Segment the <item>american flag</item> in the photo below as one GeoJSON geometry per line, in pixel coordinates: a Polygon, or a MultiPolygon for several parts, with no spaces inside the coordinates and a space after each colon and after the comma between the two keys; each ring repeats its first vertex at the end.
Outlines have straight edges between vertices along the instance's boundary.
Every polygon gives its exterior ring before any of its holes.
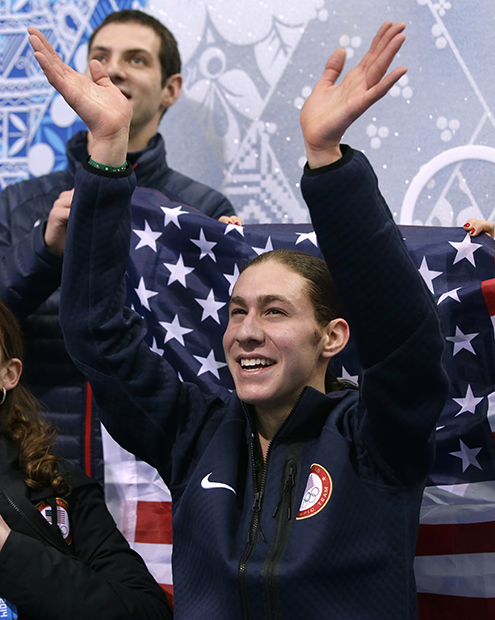
{"type": "MultiPolygon", "coordinates": [[[[437,456],[424,496],[415,568],[419,595],[420,619],[482,620],[494,617],[495,607],[495,455],[495,373],[494,350],[495,309],[495,243],[486,235],[471,239],[461,228],[421,227],[400,227],[413,261],[436,301],[446,342],[444,363],[450,378],[449,396],[436,431],[437,456]]],[[[170,202],[154,190],[137,188],[133,198],[133,228],[128,275],[128,304],[143,316],[148,326],[147,343],[156,354],[165,356],[183,380],[197,383],[204,392],[220,393],[233,388],[220,342],[228,319],[228,301],[240,269],[252,257],[275,248],[293,248],[321,256],[314,231],[310,225],[253,225],[244,227],[219,223],[184,205],[170,202]]],[[[140,552],[160,584],[173,597],[172,575],[170,566],[172,542],[170,496],[155,470],[121,450],[104,433],[105,485],[111,509],[132,546],[140,552]]],[[[352,343],[334,363],[335,376],[359,380],[360,368],[352,343]]]]}

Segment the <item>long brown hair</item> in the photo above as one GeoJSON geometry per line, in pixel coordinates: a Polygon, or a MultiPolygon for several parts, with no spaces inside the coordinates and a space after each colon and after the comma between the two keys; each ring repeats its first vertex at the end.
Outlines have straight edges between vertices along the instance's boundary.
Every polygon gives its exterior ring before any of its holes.
{"type": "MultiPolygon", "coordinates": [[[[39,411],[39,404],[27,387],[23,384],[22,379],[15,387],[7,392],[4,403],[0,407],[0,432],[17,447],[19,467],[22,473],[26,485],[32,488],[39,488],[51,486],[56,494],[64,496],[70,492],[70,488],[64,480],[58,469],[59,459],[53,451],[53,445],[55,441],[55,431],[48,423],[41,418],[39,411]]],[[[0,301],[0,361],[5,362],[15,358],[23,360],[23,341],[21,331],[16,319],[4,303],[0,301]]]]}
{"type": "MultiPolygon", "coordinates": [[[[332,277],[325,261],[313,255],[295,250],[282,248],[260,254],[244,266],[243,271],[249,267],[273,260],[281,264],[302,277],[305,281],[305,291],[313,306],[316,322],[322,327],[326,326],[332,319],[343,318],[343,312],[332,277]]],[[[338,380],[328,368],[325,379],[325,388],[327,393],[344,389],[357,387],[353,382],[346,380],[338,380]]]]}

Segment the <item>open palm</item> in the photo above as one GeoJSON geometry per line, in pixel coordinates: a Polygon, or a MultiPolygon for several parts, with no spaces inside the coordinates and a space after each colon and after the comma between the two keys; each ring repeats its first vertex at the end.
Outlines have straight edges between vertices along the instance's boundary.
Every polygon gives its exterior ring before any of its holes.
{"type": "Polygon", "coordinates": [[[51,85],[60,93],[86,124],[95,140],[108,141],[127,139],[132,112],[131,104],[115,85],[111,81],[102,65],[97,60],[92,60],[89,65],[91,77],[77,72],[64,63],[41,32],[32,26],[28,31],[30,35],[29,40],[34,50],[34,54],[51,85]]]}
{"type": "Polygon", "coordinates": [[[390,21],[383,24],[375,37],[369,50],[357,67],[350,71],[338,86],[336,82],[342,71],[345,60],[345,50],[337,49],[328,60],[321,78],[303,107],[300,120],[310,164],[323,165],[331,161],[325,161],[325,153],[337,149],[345,130],[365,111],[388,91],[407,71],[406,67],[400,67],[385,75],[392,61],[405,39],[403,32],[405,24],[401,22],[394,24],[390,21]]]}

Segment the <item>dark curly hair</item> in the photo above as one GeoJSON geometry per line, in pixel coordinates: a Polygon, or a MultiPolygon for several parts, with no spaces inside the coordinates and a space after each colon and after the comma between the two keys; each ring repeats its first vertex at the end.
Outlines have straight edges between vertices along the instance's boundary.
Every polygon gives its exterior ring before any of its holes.
{"type": "MultiPolygon", "coordinates": [[[[64,496],[69,494],[70,488],[59,471],[59,459],[53,450],[53,445],[55,441],[55,430],[41,417],[39,403],[22,381],[6,393],[5,401],[0,407],[0,432],[18,448],[18,463],[26,485],[31,488],[39,488],[50,486],[57,495],[64,496]]],[[[23,360],[23,338],[18,322],[9,309],[0,300],[0,362],[6,362],[14,358],[23,360]]]]}
{"type": "Polygon", "coordinates": [[[92,33],[88,42],[88,54],[91,50],[94,39],[97,34],[104,26],[114,23],[134,23],[151,28],[158,36],[160,40],[159,60],[161,68],[162,88],[169,77],[181,71],[181,60],[176,39],[170,31],[159,21],[152,16],[139,10],[126,9],[108,14],[104,20],[92,33]]]}

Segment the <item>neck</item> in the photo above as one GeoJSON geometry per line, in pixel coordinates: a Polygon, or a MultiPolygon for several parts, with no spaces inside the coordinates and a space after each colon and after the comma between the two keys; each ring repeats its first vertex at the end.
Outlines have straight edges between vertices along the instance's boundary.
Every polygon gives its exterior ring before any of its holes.
{"type": "Polygon", "coordinates": [[[255,407],[255,413],[256,427],[259,441],[264,461],[265,461],[270,443],[274,436],[290,413],[290,411],[285,408],[281,410],[267,412],[255,407]]]}
{"type": "Polygon", "coordinates": [[[151,127],[147,126],[147,127],[143,129],[139,128],[133,129],[132,124],[129,133],[129,143],[128,152],[136,152],[145,149],[148,145],[151,139],[156,133],[157,129],[154,125],[151,127]]]}

